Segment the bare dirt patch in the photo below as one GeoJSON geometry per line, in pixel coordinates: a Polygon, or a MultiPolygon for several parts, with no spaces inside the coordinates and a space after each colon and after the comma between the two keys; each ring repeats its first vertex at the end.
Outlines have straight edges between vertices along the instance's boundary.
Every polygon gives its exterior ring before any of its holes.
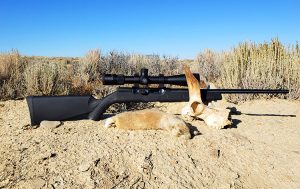
{"type": "MultiPolygon", "coordinates": [[[[232,116],[234,124],[232,128],[217,130],[210,129],[200,120],[191,120],[191,125],[198,129],[201,134],[190,140],[179,140],[165,131],[125,131],[112,128],[107,130],[103,128],[103,121],[97,122],[87,120],[81,121],[68,121],[56,127],[49,127],[45,126],[35,127],[29,126],[29,117],[26,101],[12,101],[0,102],[0,188],[300,188],[300,105],[299,101],[275,100],[258,100],[244,103],[239,105],[224,104],[229,107],[237,107],[232,116]]],[[[172,104],[160,108],[164,110],[172,110],[172,104]]]]}

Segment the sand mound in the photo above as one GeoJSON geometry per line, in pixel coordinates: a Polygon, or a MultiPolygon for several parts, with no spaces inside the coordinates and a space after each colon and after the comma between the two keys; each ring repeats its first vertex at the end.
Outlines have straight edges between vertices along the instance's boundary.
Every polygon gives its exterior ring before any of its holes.
{"type": "MultiPolygon", "coordinates": [[[[0,102],[0,188],[300,188],[300,103],[296,101],[274,100],[267,101],[259,100],[237,105],[235,115],[232,116],[234,124],[232,128],[217,130],[207,128],[202,121],[196,120],[191,121],[192,125],[199,130],[201,134],[188,141],[180,140],[163,131],[124,131],[113,128],[106,130],[102,128],[104,121],[96,122],[87,120],[81,121],[69,121],[59,125],[49,126],[45,125],[33,128],[29,126],[29,115],[25,101],[12,101],[0,102]]],[[[160,108],[166,110],[172,110],[172,105],[165,105],[160,108]]],[[[232,103],[225,106],[234,106],[232,103]]]]}

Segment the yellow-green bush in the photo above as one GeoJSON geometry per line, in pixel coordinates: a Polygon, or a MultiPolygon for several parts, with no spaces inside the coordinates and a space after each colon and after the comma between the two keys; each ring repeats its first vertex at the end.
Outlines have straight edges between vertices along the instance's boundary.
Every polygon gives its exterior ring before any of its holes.
{"type": "Polygon", "coordinates": [[[222,53],[217,53],[211,50],[208,49],[198,54],[195,61],[198,62],[199,66],[199,71],[203,79],[207,80],[207,81],[216,83],[219,80],[221,72],[220,66],[223,61],[222,57],[223,59],[222,53]]]}
{"type": "MultiPolygon", "coordinates": [[[[175,57],[152,55],[128,54],[113,51],[103,55],[99,50],[91,50],[83,58],[41,57],[26,57],[22,56],[16,51],[0,54],[0,100],[24,98],[27,95],[77,95],[92,94],[100,98],[115,90],[116,86],[103,86],[101,80],[102,76],[106,73],[112,73],[128,75],[132,75],[144,67],[149,68],[149,74],[156,75],[160,73],[167,75],[182,74],[181,64],[188,61],[179,60],[175,57]]],[[[199,70],[201,75],[205,77],[208,81],[216,83],[219,88],[254,88],[265,89],[269,88],[276,89],[286,88],[290,89],[290,94],[285,96],[277,95],[277,97],[296,99],[300,99],[300,54],[298,44],[294,46],[284,46],[276,38],[270,42],[256,44],[251,42],[241,43],[231,50],[223,52],[214,52],[209,50],[199,53],[195,60],[198,64],[187,63],[191,66],[193,71],[199,70]]],[[[257,98],[257,95],[231,95],[226,98],[231,101],[236,101],[257,98]]],[[[269,94],[258,97],[271,97],[269,94]]]]}
{"type": "Polygon", "coordinates": [[[61,63],[33,63],[35,64],[28,65],[25,70],[24,75],[24,80],[26,88],[26,95],[65,95],[69,93],[69,87],[68,83],[69,75],[67,72],[66,65],[65,65],[61,63]]]}
{"type": "Polygon", "coordinates": [[[24,97],[24,78],[23,73],[26,67],[27,63],[27,61],[23,59],[20,55],[18,51],[14,50],[10,51],[12,52],[4,53],[0,54],[0,99],[3,99],[20,98],[24,97]]]}
{"type": "MultiPolygon", "coordinates": [[[[207,51],[200,54],[196,60],[202,69],[203,74],[209,77],[209,81],[215,81],[220,88],[239,88],[244,89],[248,88],[250,89],[254,88],[261,89],[290,89],[290,94],[284,96],[280,95],[275,95],[293,99],[300,99],[300,54],[298,45],[285,47],[278,39],[273,39],[272,41],[259,44],[251,42],[240,43],[238,46],[229,51],[219,53],[207,51]]],[[[227,99],[231,101],[237,101],[256,98],[259,97],[256,95],[228,95],[227,99]]],[[[269,97],[272,95],[260,95],[260,97],[269,97]]]]}
{"type": "MultiPolygon", "coordinates": [[[[221,86],[228,88],[250,88],[269,89],[267,88],[276,89],[290,89],[290,94],[286,96],[293,99],[296,99],[300,97],[300,56],[295,47],[284,47],[276,38],[269,43],[258,44],[252,43],[242,43],[240,44],[230,52],[224,53],[224,61],[221,65],[221,73],[219,82],[221,86]]],[[[239,95],[240,98],[247,97],[253,98],[253,96],[247,96],[239,95]]],[[[237,96],[233,97],[237,99],[237,96]]]]}

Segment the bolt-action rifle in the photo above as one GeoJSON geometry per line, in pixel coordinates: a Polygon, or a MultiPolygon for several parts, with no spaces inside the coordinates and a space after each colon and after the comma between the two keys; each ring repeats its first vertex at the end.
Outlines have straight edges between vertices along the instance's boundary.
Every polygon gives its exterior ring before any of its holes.
{"type": "MultiPolygon", "coordinates": [[[[187,88],[169,88],[165,87],[165,84],[187,86],[186,78],[184,74],[181,75],[165,76],[161,74],[157,76],[148,76],[148,69],[143,68],[140,73],[133,76],[129,76],[110,74],[105,74],[103,78],[103,85],[116,85],[133,84],[133,87],[120,87],[114,92],[101,99],[96,99],[91,96],[29,96],[26,98],[29,108],[32,125],[36,125],[44,120],[57,121],[74,120],[89,119],[97,121],[101,119],[106,110],[113,104],[117,103],[136,102],[176,102],[189,101],[189,94],[187,88]],[[149,84],[158,84],[158,88],[153,88],[149,87],[149,84]],[[143,85],[145,87],[140,87],[139,85],[143,85]]],[[[263,93],[272,94],[276,94],[280,93],[285,94],[289,92],[288,90],[242,89],[201,89],[202,101],[206,103],[222,99],[222,94],[259,94],[263,93]]],[[[200,74],[193,74],[199,81],[200,79],[200,74]]]]}

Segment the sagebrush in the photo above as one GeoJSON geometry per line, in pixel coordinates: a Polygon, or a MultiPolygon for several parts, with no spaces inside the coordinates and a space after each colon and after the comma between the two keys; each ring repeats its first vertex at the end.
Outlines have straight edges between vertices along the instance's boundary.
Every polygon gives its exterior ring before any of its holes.
{"type": "Polygon", "coordinates": [[[236,102],[243,100],[258,98],[269,98],[273,96],[292,99],[300,99],[300,56],[298,43],[294,46],[285,46],[277,39],[273,39],[272,41],[258,44],[251,42],[240,43],[238,46],[229,51],[219,53],[208,50],[203,52],[198,55],[196,61],[199,65],[202,74],[206,76],[208,80],[217,83],[218,87],[223,88],[239,88],[244,89],[248,88],[267,89],[269,88],[274,89],[289,89],[290,93],[287,95],[228,95],[226,99],[236,102]]]}
{"type": "MultiPolygon", "coordinates": [[[[256,44],[258,43],[249,42],[241,43],[229,51],[217,52],[210,50],[206,50],[198,54],[194,61],[180,60],[176,57],[152,55],[129,54],[113,51],[103,55],[100,50],[90,50],[83,58],[39,57],[31,57],[21,56],[19,52],[15,50],[7,53],[0,54],[0,100],[15,99],[21,99],[29,95],[78,95],[91,94],[99,98],[101,98],[114,90],[114,86],[102,86],[101,77],[106,73],[114,73],[119,74],[132,75],[144,67],[149,68],[149,74],[156,75],[160,73],[167,75],[182,74],[182,62],[187,63],[191,67],[193,71],[199,71],[202,77],[208,81],[216,84],[221,88],[250,88],[268,89],[266,88],[279,89],[286,88],[290,89],[290,94],[286,95],[276,95],[276,97],[294,99],[300,99],[300,54],[298,44],[285,46],[277,38],[268,42],[256,44]]],[[[258,98],[270,98],[274,96],[268,95],[229,95],[225,97],[230,101],[235,102],[243,100],[258,98]]],[[[125,108],[131,105],[126,104],[125,108]]]]}

